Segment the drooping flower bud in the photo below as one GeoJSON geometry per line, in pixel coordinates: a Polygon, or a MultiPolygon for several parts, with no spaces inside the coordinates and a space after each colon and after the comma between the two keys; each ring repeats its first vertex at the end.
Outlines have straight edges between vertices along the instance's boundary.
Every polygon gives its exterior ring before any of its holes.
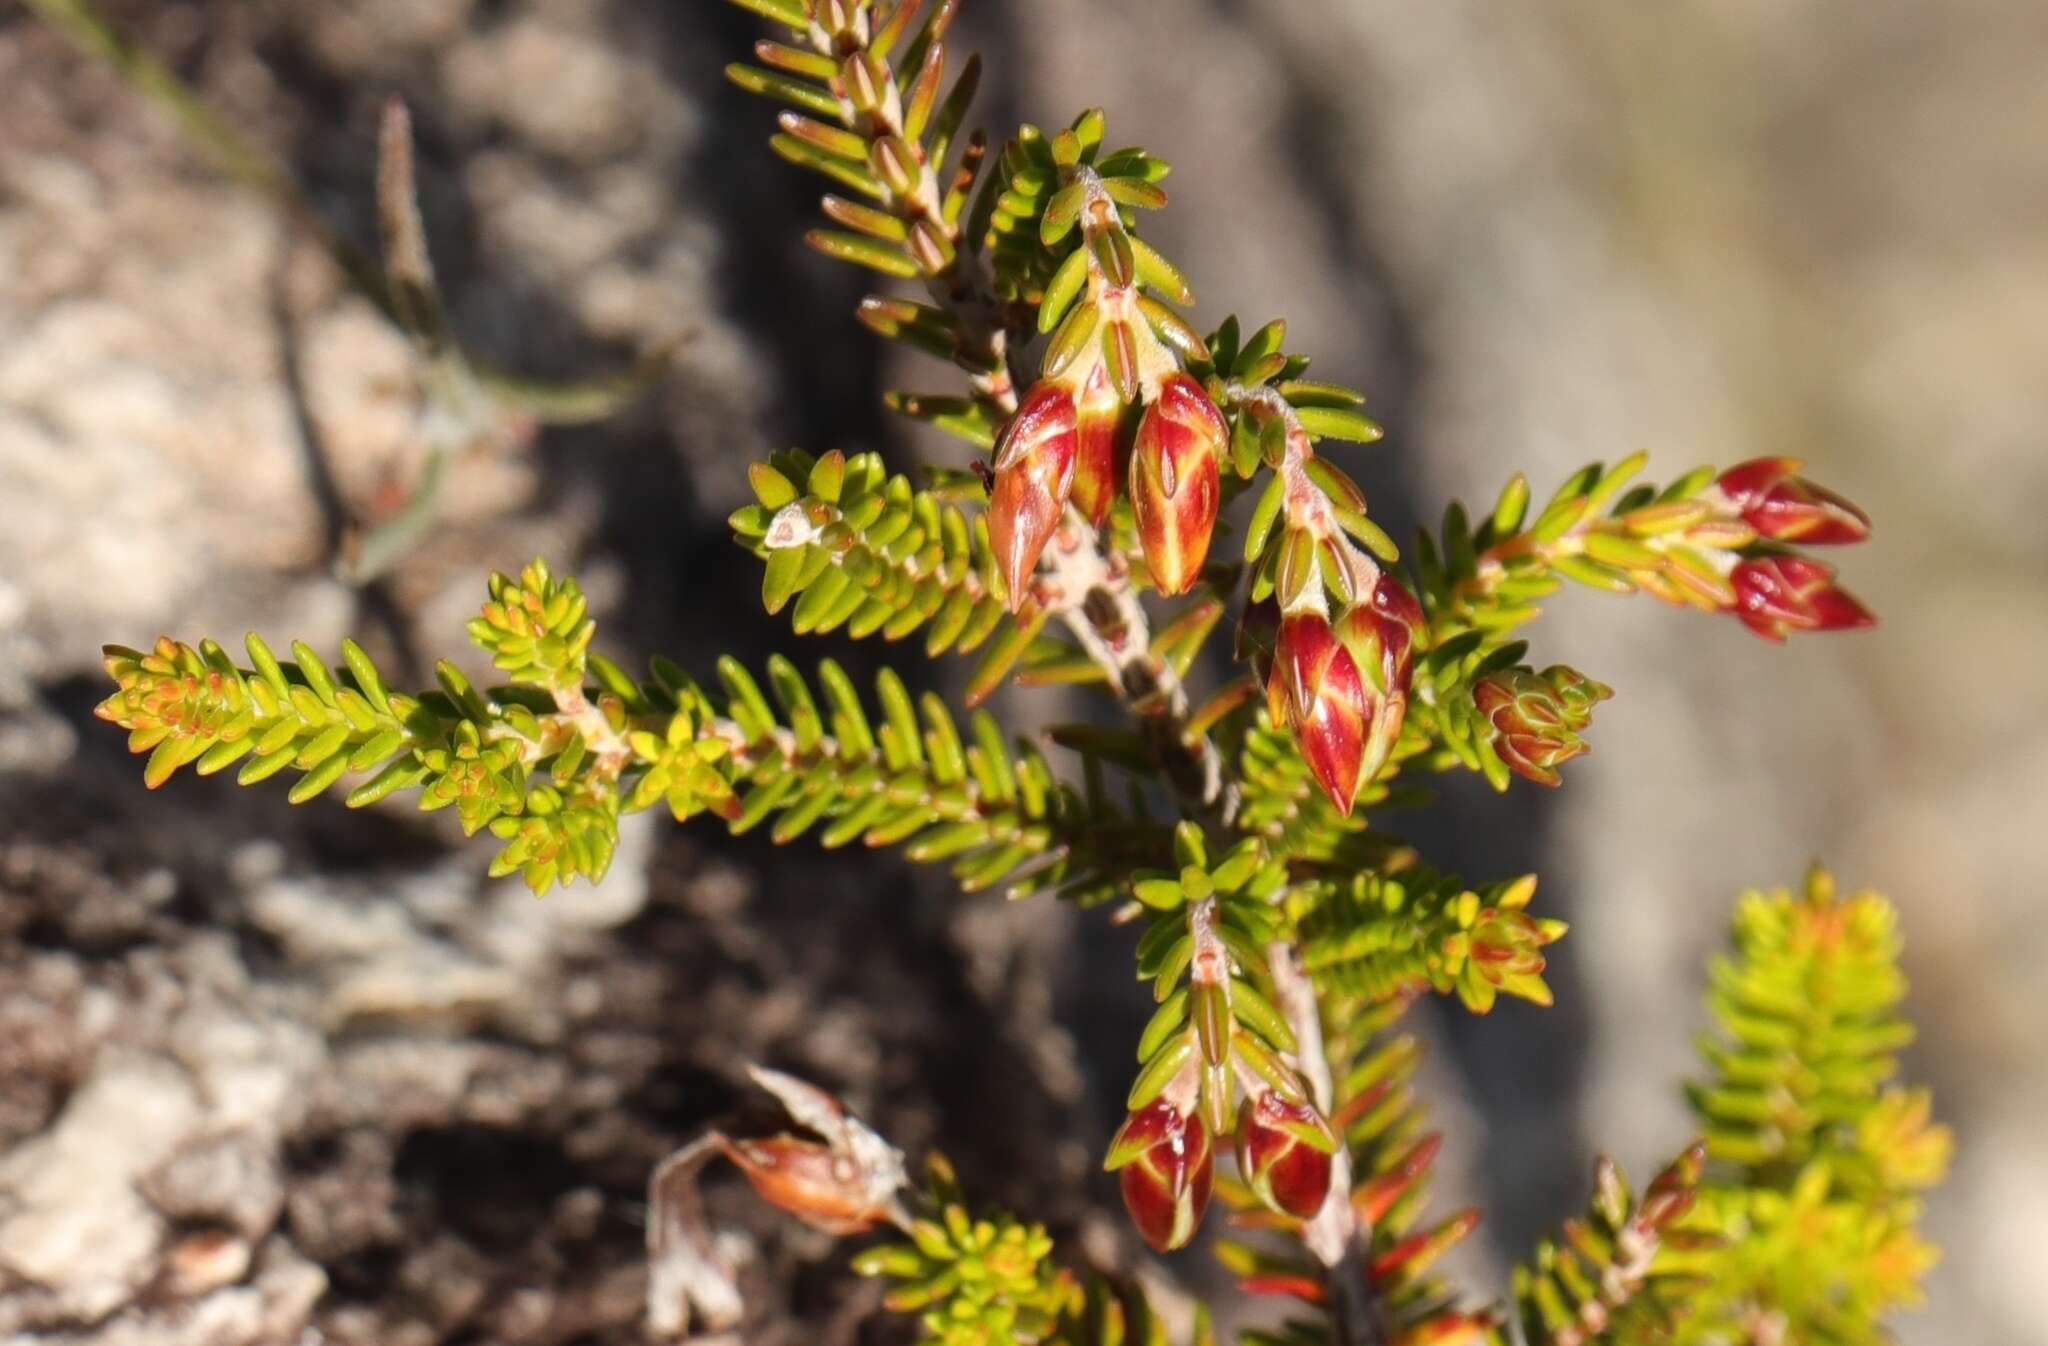
{"type": "Polygon", "coordinates": [[[1337,635],[1350,651],[1360,671],[1382,695],[1405,695],[1409,682],[1414,648],[1424,632],[1425,620],[1419,604],[1407,587],[1392,575],[1382,571],[1369,595],[1346,610],[1336,624],[1337,635]]]}
{"type": "Polygon", "coordinates": [[[1339,616],[1333,630],[1351,656],[1364,681],[1368,716],[1367,732],[1359,772],[1361,786],[1375,778],[1391,753],[1405,718],[1414,649],[1426,626],[1420,606],[1405,585],[1391,575],[1382,572],[1370,593],[1339,616]]]}
{"type": "Polygon", "coordinates": [[[1871,522],[1864,512],[1842,497],[1797,475],[1802,461],[1791,458],[1757,458],[1726,470],[1716,483],[1746,522],[1764,539],[1813,545],[1834,545],[1861,542],[1869,536],[1871,522]]]}
{"type": "Polygon", "coordinates": [[[724,1146],[725,1155],[744,1173],[760,1197],[817,1229],[837,1236],[858,1233],[889,1217],[888,1204],[852,1157],[822,1144],[783,1136],[768,1139],[731,1141],[724,1146]]]}
{"type": "Polygon", "coordinates": [[[1269,1088],[1255,1098],[1246,1097],[1240,1106],[1236,1134],[1236,1155],[1241,1176],[1264,1204],[1299,1219],[1309,1219],[1320,1209],[1329,1191],[1331,1168],[1337,1141],[1321,1114],[1307,1100],[1291,1101],[1269,1088]]]}
{"type": "Polygon", "coordinates": [[[1348,814],[1362,778],[1367,736],[1380,699],[1367,692],[1351,653],[1339,642],[1325,616],[1309,611],[1286,615],[1281,621],[1267,686],[1269,712],[1274,723],[1291,731],[1316,782],[1341,812],[1348,814]]]}
{"type": "Polygon", "coordinates": [[[1174,373],[1161,381],[1158,394],[1140,419],[1131,457],[1129,487],[1140,540],[1155,586],[1166,596],[1183,593],[1193,584],[1205,561],[1219,505],[1219,461],[1228,446],[1228,427],[1200,383],[1185,373],[1174,373]]]}
{"type": "Polygon", "coordinates": [[[1735,613],[1757,636],[1781,642],[1789,632],[1797,630],[1825,631],[1861,628],[1875,624],[1875,616],[1858,600],[1835,583],[1833,569],[1823,563],[1798,555],[1774,555],[1747,559],[1738,563],[1728,577],[1736,593],[1735,613]]]}
{"type": "Polygon", "coordinates": [[[1201,1223],[1213,1186],[1213,1154],[1209,1135],[1198,1115],[1183,1116],[1177,1107],[1162,1097],[1130,1114],[1111,1143],[1104,1169],[1118,1172],[1123,1201],[1142,1238],[1156,1251],[1167,1252],[1185,1246],[1201,1223]]]}
{"type": "Polygon", "coordinates": [[[1064,385],[1042,380],[1032,388],[1005,429],[994,456],[994,481],[987,515],[991,542],[1006,584],[1010,611],[1020,609],[1041,552],[1057,527],[1071,492],[1077,451],[1076,405],[1072,394],[1064,385]]]}
{"type": "Polygon", "coordinates": [[[1116,472],[1116,440],[1126,405],[1105,367],[1097,364],[1076,396],[1077,442],[1071,490],[1072,504],[1098,529],[1106,521],[1119,487],[1116,472]]]}
{"type": "Polygon", "coordinates": [[[1590,721],[1590,706],[1612,694],[1607,688],[1561,665],[1540,676],[1515,668],[1488,674],[1473,686],[1474,702],[1491,729],[1490,743],[1495,753],[1511,771],[1534,783],[1555,788],[1560,782],[1557,766],[1591,749],[1580,733],[1590,721]]]}

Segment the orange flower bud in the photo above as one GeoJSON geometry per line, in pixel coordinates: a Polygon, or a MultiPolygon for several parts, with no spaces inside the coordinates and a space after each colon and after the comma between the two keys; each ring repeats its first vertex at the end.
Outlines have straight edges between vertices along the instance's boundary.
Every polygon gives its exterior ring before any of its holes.
{"type": "Polygon", "coordinates": [[[1129,470],[1129,487],[1141,545],[1156,588],[1166,596],[1184,592],[1194,583],[1205,561],[1219,505],[1219,460],[1228,447],[1228,427],[1200,383],[1186,373],[1175,373],[1162,380],[1157,397],[1145,410],[1138,427],[1129,470]]]}
{"type": "Polygon", "coordinates": [[[995,478],[987,514],[992,547],[1006,582],[1009,608],[1014,612],[1021,607],[1042,550],[1056,529],[1070,495],[1077,451],[1076,405],[1072,393],[1060,384],[1042,380],[1032,388],[1002,434],[994,459],[995,478]]]}
{"type": "Polygon", "coordinates": [[[1870,520],[1862,510],[1840,496],[1797,475],[1802,462],[1791,458],[1759,458],[1734,466],[1722,474],[1716,483],[1743,519],[1761,538],[1823,546],[1863,542],[1870,533],[1870,520]]]}
{"type": "Polygon", "coordinates": [[[1773,555],[1742,560],[1728,576],[1736,592],[1735,615],[1756,634],[1768,640],[1781,641],[1794,630],[1829,631],[1872,626],[1877,619],[1859,600],[1836,584],[1831,566],[1798,555],[1773,555]]]}
{"type": "Polygon", "coordinates": [[[1319,1112],[1307,1101],[1291,1101],[1269,1088],[1256,1098],[1246,1097],[1240,1107],[1236,1135],[1236,1152],[1240,1175],[1267,1206],[1299,1219],[1310,1219],[1320,1209],[1328,1193],[1336,1138],[1319,1112]]]}
{"type": "Polygon", "coordinates": [[[1359,670],[1382,695],[1405,697],[1409,685],[1414,647],[1422,637],[1426,623],[1419,604],[1408,588],[1392,575],[1382,572],[1370,593],[1346,610],[1337,621],[1336,634],[1350,651],[1359,670]]]}
{"type": "Polygon", "coordinates": [[[1371,592],[1344,612],[1335,625],[1335,634],[1351,655],[1365,682],[1369,723],[1359,770],[1361,786],[1375,778],[1391,753],[1404,722],[1412,669],[1413,650],[1423,637],[1426,623],[1420,606],[1405,585],[1391,575],[1382,572],[1371,592]]]}
{"type": "Polygon", "coordinates": [[[1097,528],[1103,525],[1115,500],[1118,485],[1115,471],[1116,442],[1125,404],[1105,368],[1097,364],[1077,396],[1077,442],[1071,489],[1072,504],[1097,528]]]}
{"type": "Polygon", "coordinates": [[[1166,1252],[1185,1246],[1199,1227],[1211,1194],[1213,1179],[1213,1154],[1209,1136],[1198,1115],[1183,1116],[1173,1104],[1161,1098],[1130,1114],[1111,1144],[1104,1168],[1118,1173],[1125,1206],[1141,1236],[1155,1251],[1166,1252]]]}
{"type": "Polygon", "coordinates": [[[888,1218],[886,1203],[878,1205],[876,1190],[853,1157],[822,1144],[783,1136],[769,1139],[731,1141],[724,1146],[725,1155],[739,1167],[762,1198],[815,1228],[836,1235],[859,1233],[888,1218]]]}
{"type": "Polygon", "coordinates": [[[1275,724],[1291,730],[1317,783],[1342,812],[1348,814],[1361,780],[1368,728],[1379,706],[1379,698],[1368,695],[1351,653],[1337,639],[1327,619],[1316,611],[1285,615],[1280,625],[1267,687],[1269,712],[1275,724]]]}

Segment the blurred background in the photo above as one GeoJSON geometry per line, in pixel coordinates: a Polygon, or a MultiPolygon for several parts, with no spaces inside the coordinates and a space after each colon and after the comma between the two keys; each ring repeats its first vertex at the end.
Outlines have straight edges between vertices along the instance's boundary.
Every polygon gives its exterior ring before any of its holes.
{"type": "MultiPolygon", "coordinates": [[[[457,335],[477,356],[538,377],[592,376],[681,337],[671,373],[606,422],[499,436],[454,458],[437,523],[389,578],[361,587],[335,579],[336,551],[357,521],[387,516],[421,472],[418,374],[402,341],[275,206],[228,178],[155,103],[0,2],[0,1341],[621,1342],[639,1340],[641,1187],[651,1163],[706,1122],[748,1107],[736,1063],[764,1059],[832,1086],[907,1148],[945,1147],[971,1182],[1112,1257],[1129,1255],[1094,1159],[1115,1118],[1142,1006],[1120,937],[1053,905],[966,901],[886,855],[856,863],[660,823],[630,828],[612,878],[540,900],[484,878],[485,852],[405,810],[359,814],[193,778],[147,796],[118,733],[92,720],[101,643],[257,632],[330,650],[352,632],[409,682],[457,651],[486,574],[544,552],[592,589],[613,655],[760,656],[791,638],[758,610],[758,568],[727,540],[748,462],[777,444],[881,450],[896,464],[964,456],[884,417],[879,386],[946,387],[947,371],[882,352],[850,317],[864,279],[801,246],[819,184],[765,152],[772,111],[721,79],[758,24],[710,0],[109,0],[109,16],[292,169],[342,236],[371,248],[376,112],[396,92],[414,109],[426,223],[457,335]]],[[[1571,593],[1533,631],[1536,663],[1566,660],[1619,689],[1556,796],[1457,794],[1416,832],[1432,855],[1475,878],[1539,868],[1544,909],[1570,918],[1553,1009],[1436,1016],[1435,1086],[1452,1159],[1440,1201],[1483,1201],[1494,1245],[1466,1263],[1474,1287],[1581,1200],[1596,1146],[1645,1174],[1689,1137],[1677,1083],[1690,1069],[1706,961],[1740,889],[1792,883],[1815,856],[1900,904],[1921,1039],[1908,1064],[1958,1133],[1957,1165],[1927,1217],[1945,1256],[1902,1342],[2048,1344],[2048,1067],[2034,970],[2048,962],[2048,603],[2048,7],[2031,0],[1928,5],[1151,0],[971,0],[961,28],[991,62],[977,119],[996,132],[1105,105],[1113,142],[1140,142],[1181,167],[1150,235],[1195,282],[1198,324],[1283,315],[1322,376],[1364,387],[1388,438],[1345,459],[1397,537],[1454,495],[1485,503],[1516,467],[1544,488],[1584,462],[1651,449],[1652,474],[1792,454],[1878,521],[1844,578],[1884,619],[1877,631],[1766,647],[1730,622],[1571,593]]],[[[744,1237],[759,1341],[863,1341],[872,1293],[724,1182],[712,1207],[744,1237]]],[[[907,657],[903,671],[943,688],[962,672],[907,657]]],[[[1179,1258],[1163,1274],[1208,1286],[1203,1258],[1179,1258]]],[[[876,649],[801,649],[872,669],[876,649]]]]}

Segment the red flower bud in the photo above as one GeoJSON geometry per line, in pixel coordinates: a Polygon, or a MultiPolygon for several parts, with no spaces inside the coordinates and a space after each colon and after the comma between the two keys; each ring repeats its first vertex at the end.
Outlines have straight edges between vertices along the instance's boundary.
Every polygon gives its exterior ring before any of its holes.
{"type": "Polygon", "coordinates": [[[723,1145],[726,1156],[739,1167],[762,1198],[822,1231],[837,1235],[860,1233],[888,1217],[886,1202],[878,1205],[876,1189],[861,1172],[856,1159],[822,1144],[784,1136],[761,1140],[738,1140],[723,1145]]]}
{"type": "Polygon", "coordinates": [[[1219,505],[1219,460],[1228,447],[1229,428],[1201,385],[1183,372],[1162,379],[1156,399],[1146,408],[1138,426],[1129,472],[1129,487],[1141,545],[1156,587],[1167,596],[1183,593],[1193,584],[1205,561],[1219,505]]]}
{"type": "Polygon", "coordinates": [[[1342,812],[1348,814],[1362,778],[1368,728],[1379,707],[1379,698],[1367,694],[1352,655],[1337,639],[1328,621],[1320,613],[1304,612],[1282,617],[1267,685],[1269,713],[1274,723],[1292,732],[1317,783],[1342,812]]]}
{"type": "Polygon", "coordinates": [[[1746,522],[1762,537],[1775,541],[1822,545],[1862,542],[1870,533],[1870,520],[1859,508],[1836,494],[1797,475],[1802,462],[1791,458],[1758,458],[1724,471],[1717,484],[1746,522]]]}
{"type": "Polygon", "coordinates": [[[1062,385],[1042,380],[1032,388],[1002,434],[994,459],[995,478],[987,514],[991,542],[1008,589],[1008,606],[1013,613],[1021,607],[1041,552],[1057,527],[1071,492],[1077,449],[1076,405],[1072,393],[1062,385]]]}
{"type": "Polygon", "coordinates": [[[1561,779],[1555,767],[1591,749],[1579,733],[1590,721],[1590,705],[1612,694],[1609,689],[1569,669],[1557,667],[1540,676],[1517,668],[1489,674],[1473,686],[1474,703],[1491,728],[1490,744],[1503,763],[1516,774],[1541,786],[1556,787],[1561,779]]]}
{"type": "Polygon", "coordinates": [[[1833,568],[1809,558],[1795,555],[1773,555],[1742,560],[1728,576],[1736,594],[1735,614],[1755,633],[1768,640],[1781,641],[1793,630],[1829,631],[1873,626],[1876,617],[1848,592],[1835,584],[1833,568]]]}
{"type": "Polygon", "coordinates": [[[1381,694],[1405,696],[1409,684],[1414,646],[1421,640],[1426,624],[1420,605],[1404,584],[1383,571],[1369,595],[1342,613],[1336,625],[1337,636],[1350,650],[1359,669],[1381,694]]]}
{"type": "Polygon", "coordinates": [[[1130,1114],[1112,1142],[1104,1169],[1119,1172],[1121,1192],[1127,1209],[1142,1238],[1156,1251],[1167,1252],[1185,1246],[1201,1223],[1212,1190],[1213,1155],[1209,1136],[1198,1115],[1182,1116],[1178,1108],[1161,1098],[1130,1114]]]}
{"type": "Polygon", "coordinates": [[[1104,366],[1097,364],[1077,396],[1077,445],[1071,489],[1071,502],[1098,529],[1105,523],[1116,496],[1118,485],[1115,472],[1117,434],[1126,405],[1104,366]]]}
{"type": "Polygon", "coordinates": [[[1368,596],[1345,611],[1336,622],[1335,633],[1350,654],[1365,681],[1369,725],[1359,770],[1361,786],[1376,777],[1396,743],[1405,717],[1414,648],[1422,637],[1426,623],[1414,595],[1398,580],[1383,572],[1368,596]]]}
{"type": "Polygon", "coordinates": [[[1321,1207],[1329,1191],[1332,1159],[1338,1141],[1319,1112],[1307,1101],[1289,1101],[1270,1088],[1254,1099],[1248,1096],[1240,1106],[1236,1135],[1236,1155],[1241,1176],[1264,1204],[1299,1219],[1311,1219],[1321,1207]]]}

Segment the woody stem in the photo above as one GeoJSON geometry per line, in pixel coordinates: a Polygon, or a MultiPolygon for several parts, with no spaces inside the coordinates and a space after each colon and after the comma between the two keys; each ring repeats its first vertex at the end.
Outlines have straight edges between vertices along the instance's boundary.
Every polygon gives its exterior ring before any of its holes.
{"type": "MultiPolygon", "coordinates": [[[[1352,1175],[1349,1148],[1341,1140],[1332,1158],[1329,1189],[1320,1210],[1300,1229],[1301,1242],[1324,1270],[1325,1303],[1339,1346],[1387,1346],[1388,1330],[1366,1274],[1365,1255],[1373,1231],[1359,1218],[1350,1198],[1352,1175]]],[[[1296,1039],[1298,1064],[1320,1111],[1329,1116],[1334,1107],[1334,1084],[1327,1058],[1314,987],[1291,944],[1277,941],[1267,948],[1278,1006],[1296,1039]]]]}

